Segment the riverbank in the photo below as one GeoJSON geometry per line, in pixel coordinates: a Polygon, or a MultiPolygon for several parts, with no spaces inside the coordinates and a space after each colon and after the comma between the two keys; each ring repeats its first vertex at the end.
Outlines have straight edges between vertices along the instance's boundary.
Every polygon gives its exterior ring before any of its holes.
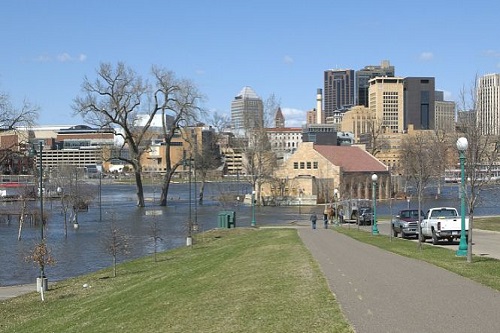
{"type": "Polygon", "coordinates": [[[150,256],[122,264],[118,268],[118,277],[111,278],[111,268],[87,275],[59,282],[51,286],[41,307],[40,295],[35,292],[4,302],[0,308],[0,331],[5,332],[38,331],[75,332],[114,332],[118,330],[133,332],[346,332],[353,332],[333,296],[319,267],[294,230],[290,229],[270,229],[239,228],[228,230],[216,230],[207,232],[191,247],[184,247],[159,254],[157,263],[150,256]]]}

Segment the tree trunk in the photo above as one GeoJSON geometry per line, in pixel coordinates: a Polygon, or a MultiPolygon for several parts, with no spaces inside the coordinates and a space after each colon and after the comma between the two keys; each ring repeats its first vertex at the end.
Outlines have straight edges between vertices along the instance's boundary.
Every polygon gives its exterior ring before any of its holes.
{"type": "Polygon", "coordinates": [[[140,207],[145,207],[145,203],[143,187],[141,174],[139,170],[138,172],[137,170],[133,173],[135,173],[136,186],[137,192],[137,206],[140,207]]]}
{"type": "Polygon", "coordinates": [[[199,192],[199,205],[203,205],[204,189],[205,183],[204,179],[202,179],[199,192]]]}
{"type": "Polygon", "coordinates": [[[22,237],[22,229],[24,222],[26,211],[26,199],[23,198],[22,205],[22,210],[19,219],[19,226],[18,237],[18,241],[20,241],[22,237]]]}
{"type": "Polygon", "coordinates": [[[168,195],[169,187],[173,173],[175,170],[172,169],[171,171],[167,171],[164,178],[161,193],[160,202],[160,206],[167,206],[167,199],[168,195]]]}
{"type": "Polygon", "coordinates": [[[116,264],[117,260],[116,259],[116,255],[113,255],[113,277],[116,277],[117,273],[116,275],[116,264]]]}
{"type": "Polygon", "coordinates": [[[467,261],[468,263],[472,263],[473,258],[472,257],[472,252],[473,240],[472,242],[473,234],[473,218],[474,220],[473,212],[469,212],[469,219],[468,236],[467,243],[468,241],[467,256],[467,261]]]}

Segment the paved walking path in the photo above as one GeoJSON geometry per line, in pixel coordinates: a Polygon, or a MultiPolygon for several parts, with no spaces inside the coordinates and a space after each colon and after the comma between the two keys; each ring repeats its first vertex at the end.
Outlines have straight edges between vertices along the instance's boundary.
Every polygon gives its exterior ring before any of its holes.
{"type": "Polygon", "coordinates": [[[15,297],[31,292],[35,292],[36,290],[36,284],[26,284],[28,285],[8,286],[4,287],[0,287],[0,301],[15,297]]]}
{"type": "Polygon", "coordinates": [[[435,266],[416,260],[397,255],[349,238],[330,229],[315,229],[305,227],[297,229],[301,238],[319,264],[346,317],[358,333],[399,332],[457,332],[489,332],[496,333],[500,332],[500,293],[492,289],[435,266]]]}

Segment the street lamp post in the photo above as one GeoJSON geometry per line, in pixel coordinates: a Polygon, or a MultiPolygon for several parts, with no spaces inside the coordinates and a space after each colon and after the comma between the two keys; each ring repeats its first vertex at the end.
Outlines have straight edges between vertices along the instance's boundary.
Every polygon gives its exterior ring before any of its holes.
{"type": "Polygon", "coordinates": [[[302,201],[303,193],[302,189],[299,189],[299,215],[301,215],[301,209],[302,201]]]}
{"type": "Polygon", "coordinates": [[[189,172],[188,176],[189,190],[189,210],[188,229],[188,233],[186,241],[186,246],[191,246],[192,244],[192,200],[191,177],[192,167],[191,169],[192,161],[192,156],[190,153],[189,160],[189,172]]]}
{"type": "Polygon", "coordinates": [[[372,234],[374,235],[378,235],[379,231],[377,226],[377,222],[376,203],[376,187],[378,178],[377,174],[373,173],[371,177],[372,181],[372,188],[373,208],[373,215],[372,234]]]}
{"type": "Polygon", "coordinates": [[[338,190],[336,187],[334,190],[335,212],[335,218],[336,216],[335,225],[339,226],[338,210],[338,206],[337,202],[338,198],[338,190]]]}
{"type": "Polygon", "coordinates": [[[255,197],[256,193],[254,189],[252,192],[252,217],[251,226],[254,227],[256,226],[255,213],[255,197]]]}
{"type": "MultiPolygon", "coordinates": [[[[43,146],[41,140],[39,143],[39,156],[40,160],[39,167],[39,189],[40,211],[40,221],[41,229],[40,227],[41,233],[41,240],[43,243],[44,237],[44,223],[43,214],[44,216],[43,207],[43,171],[42,152],[43,146]]],[[[39,277],[43,278],[44,276],[44,271],[42,266],[41,271],[41,276],[39,277]]]]}
{"type": "Polygon", "coordinates": [[[463,137],[459,137],[456,143],[457,148],[459,152],[459,156],[461,172],[461,230],[460,241],[458,249],[456,252],[456,256],[466,256],[467,254],[468,246],[466,241],[465,230],[465,193],[465,170],[464,166],[465,162],[465,152],[468,147],[468,143],[467,138],[463,137]]]}

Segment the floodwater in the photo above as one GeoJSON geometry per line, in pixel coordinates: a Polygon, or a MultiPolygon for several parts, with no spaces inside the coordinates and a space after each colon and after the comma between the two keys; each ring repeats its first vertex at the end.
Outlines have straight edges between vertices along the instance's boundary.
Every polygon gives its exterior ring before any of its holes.
{"type": "MultiPolygon", "coordinates": [[[[236,212],[236,227],[250,227],[253,213],[251,206],[239,203],[233,198],[240,197],[241,201],[245,194],[251,192],[249,185],[241,183],[206,183],[204,205],[197,205],[195,201],[195,189],[193,183],[190,192],[188,184],[171,184],[167,208],[158,206],[160,186],[145,186],[146,208],[136,207],[136,190],[134,185],[119,185],[103,182],[101,189],[95,184],[96,196],[88,211],[78,213],[79,228],[75,230],[72,223],[68,223],[68,235],[64,236],[64,217],[58,200],[44,202],[44,211],[50,215],[44,233],[49,247],[57,263],[53,266],[45,267],[45,273],[51,282],[92,272],[112,265],[112,259],[105,249],[106,241],[109,237],[112,221],[123,235],[130,237],[128,241],[130,253],[125,257],[119,256],[120,261],[152,254],[154,250],[152,222],[156,222],[160,238],[157,250],[162,251],[186,245],[187,225],[189,218],[198,225],[198,231],[206,231],[218,227],[218,212],[225,210],[232,210],[236,212]],[[230,200],[220,200],[222,194],[229,195],[230,200]]],[[[41,231],[39,227],[26,224],[23,229],[21,242],[17,240],[18,226],[17,219],[0,218],[0,286],[34,283],[40,269],[25,260],[35,243],[39,242],[41,231]]],[[[322,206],[282,207],[255,207],[256,225],[284,224],[299,220],[307,223],[310,211],[322,214],[322,206]]],[[[486,189],[481,193],[483,198],[474,215],[500,215],[500,209],[497,205],[500,194],[498,187],[486,189]]],[[[457,185],[446,187],[437,201],[432,194],[423,202],[423,211],[432,206],[445,206],[460,207],[457,185]]],[[[390,201],[377,203],[377,214],[388,215],[407,206],[407,201],[390,201]]],[[[410,207],[416,207],[417,203],[411,200],[410,207]]],[[[2,202],[3,208],[13,204],[2,202]]],[[[36,208],[39,202],[31,202],[36,208]]]]}

